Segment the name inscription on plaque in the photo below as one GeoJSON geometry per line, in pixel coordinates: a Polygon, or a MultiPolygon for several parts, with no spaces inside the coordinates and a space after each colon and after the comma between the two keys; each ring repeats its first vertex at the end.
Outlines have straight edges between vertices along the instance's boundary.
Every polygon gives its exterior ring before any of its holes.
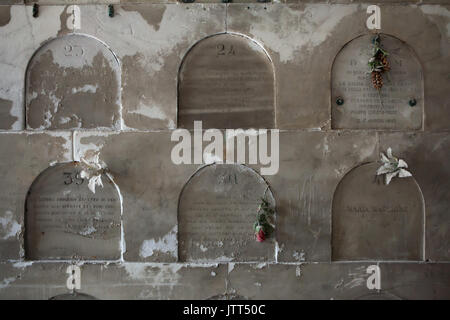
{"type": "Polygon", "coordinates": [[[422,128],[423,106],[423,80],[421,66],[411,49],[401,41],[391,36],[381,35],[381,46],[389,52],[388,59],[391,69],[383,74],[383,86],[379,91],[373,87],[368,62],[372,55],[371,39],[374,35],[365,35],[351,41],[341,50],[334,61],[332,73],[332,127],[336,129],[418,129],[422,128]]]}
{"type": "Polygon", "coordinates": [[[254,237],[253,227],[261,198],[265,193],[270,202],[274,203],[273,197],[264,180],[255,172],[251,169],[240,165],[209,165],[197,172],[186,185],[180,198],[179,209],[179,254],[182,261],[220,260],[229,261],[233,260],[254,261],[259,261],[273,258],[274,243],[270,239],[263,243],[257,243],[254,237]]]}
{"type": "Polygon", "coordinates": [[[81,164],[75,163],[57,165],[46,170],[37,178],[31,187],[26,202],[26,254],[28,259],[57,259],[79,257],[90,259],[111,259],[118,258],[120,253],[120,244],[121,215],[120,202],[117,191],[108,177],[102,175],[103,188],[98,186],[93,194],[88,187],[88,181],[80,177],[80,172],[83,168],[81,164]]]}

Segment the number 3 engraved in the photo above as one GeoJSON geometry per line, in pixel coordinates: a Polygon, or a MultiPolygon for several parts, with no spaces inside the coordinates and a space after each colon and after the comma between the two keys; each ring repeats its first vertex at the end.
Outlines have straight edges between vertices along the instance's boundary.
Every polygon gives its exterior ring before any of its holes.
{"type": "Polygon", "coordinates": [[[79,172],[74,173],[70,172],[64,172],[63,174],[65,178],[64,183],[65,185],[69,185],[75,182],[75,184],[79,185],[83,183],[84,181],[83,177],[82,179],[79,172]]]}

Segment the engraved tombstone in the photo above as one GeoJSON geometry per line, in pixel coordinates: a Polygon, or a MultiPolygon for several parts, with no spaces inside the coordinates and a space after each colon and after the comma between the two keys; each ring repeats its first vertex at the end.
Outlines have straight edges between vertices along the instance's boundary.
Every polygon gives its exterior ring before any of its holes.
{"type": "Polygon", "coordinates": [[[45,130],[88,128],[99,128],[120,129],[120,69],[118,61],[112,52],[101,42],[91,37],[79,34],[71,34],[51,41],[42,46],[31,59],[28,66],[26,76],[26,116],[27,128],[45,130]]]}
{"type": "Polygon", "coordinates": [[[80,163],[74,162],[72,163],[58,164],[43,171],[35,180],[29,190],[26,201],[25,222],[25,248],[26,258],[30,260],[49,259],[107,259],[111,260],[120,258],[121,224],[121,205],[118,192],[113,183],[106,175],[102,174],[103,187],[97,186],[94,194],[88,187],[88,180],[80,178],[80,173],[84,166],[80,163]]]}
{"type": "Polygon", "coordinates": [[[332,207],[332,260],[422,260],[423,251],[424,221],[424,203],[421,191],[413,177],[403,178],[395,178],[386,186],[382,177],[375,177],[375,173],[380,163],[368,163],[355,168],[345,175],[337,187],[334,195],[332,207]]]}
{"type": "Polygon", "coordinates": [[[264,50],[256,43],[242,36],[233,34],[221,34],[204,39],[195,45],[187,54],[180,68],[178,92],[178,127],[193,128],[193,121],[203,121],[203,128],[274,128],[274,74],[271,61],[264,50]]]}
{"type": "Polygon", "coordinates": [[[186,184],[180,196],[178,214],[179,230],[178,234],[179,248],[179,260],[184,261],[274,261],[274,235],[263,242],[257,242],[254,235],[253,226],[261,199],[264,196],[270,203],[274,205],[274,198],[264,179],[253,170],[243,165],[227,164],[213,164],[200,169],[186,184]]]}
{"type": "Polygon", "coordinates": [[[405,43],[394,37],[382,34],[380,35],[381,45],[389,54],[387,57],[391,70],[383,73],[383,86],[379,91],[373,87],[368,62],[373,53],[372,40],[375,35],[367,35],[361,36],[347,43],[338,54],[333,65],[331,78],[332,84],[331,105],[332,129],[388,129],[417,130],[422,128],[422,124],[424,100],[423,77],[421,65],[412,49],[405,43]]]}

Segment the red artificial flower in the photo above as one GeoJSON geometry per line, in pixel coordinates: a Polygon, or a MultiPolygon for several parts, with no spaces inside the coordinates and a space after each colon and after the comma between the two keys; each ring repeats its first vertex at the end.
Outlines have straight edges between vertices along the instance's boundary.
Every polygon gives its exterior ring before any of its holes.
{"type": "Polygon", "coordinates": [[[256,238],[258,242],[263,242],[265,239],[265,234],[262,228],[256,233],[256,238]]]}

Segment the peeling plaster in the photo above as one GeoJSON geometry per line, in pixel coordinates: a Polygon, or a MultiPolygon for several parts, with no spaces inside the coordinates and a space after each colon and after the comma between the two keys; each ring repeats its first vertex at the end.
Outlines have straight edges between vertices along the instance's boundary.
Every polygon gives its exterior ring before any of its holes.
{"type": "Polygon", "coordinates": [[[18,261],[20,262],[15,262],[13,265],[14,268],[18,268],[23,269],[33,265],[34,261],[18,261]]]}
{"type": "Polygon", "coordinates": [[[141,16],[141,17],[147,21],[148,25],[152,27],[154,31],[159,31],[161,23],[162,20],[167,7],[165,6],[134,6],[132,5],[130,6],[125,5],[121,7],[123,10],[131,12],[138,12],[141,16]]]}
{"type": "Polygon", "coordinates": [[[3,279],[0,283],[0,289],[3,289],[9,287],[10,283],[14,282],[17,279],[14,277],[11,277],[3,279]]]}
{"type": "Polygon", "coordinates": [[[49,6],[40,12],[39,20],[32,17],[32,6],[11,6],[9,23],[0,28],[0,36],[2,44],[0,47],[0,69],[2,74],[7,74],[7,77],[0,77],[0,95],[2,98],[14,102],[9,114],[16,118],[10,129],[17,130],[22,130],[24,126],[23,105],[24,98],[23,91],[25,80],[25,70],[29,60],[35,51],[46,41],[51,38],[56,37],[61,24],[59,16],[66,6],[49,6]],[[20,35],[20,41],[16,40],[20,35]]]}
{"type": "Polygon", "coordinates": [[[142,243],[139,254],[142,258],[146,258],[153,255],[156,252],[164,253],[168,253],[176,258],[178,249],[177,246],[177,226],[174,226],[167,234],[157,240],[154,239],[146,240],[142,243]]]}
{"type": "Polygon", "coordinates": [[[4,240],[15,237],[21,232],[21,226],[14,218],[13,212],[9,210],[6,210],[5,215],[4,217],[0,217],[0,235],[2,235],[2,239],[4,240]]]}
{"type": "Polygon", "coordinates": [[[297,51],[307,52],[311,51],[317,46],[327,40],[341,20],[357,11],[359,5],[335,5],[331,6],[327,5],[306,4],[304,11],[296,10],[286,6],[279,7],[281,11],[275,28],[273,18],[269,15],[261,15],[259,11],[250,11],[251,14],[258,15],[259,23],[251,24],[249,33],[262,42],[266,47],[271,49],[279,54],[281,63],[287,63],[297,58],[297,51]],[[297,32],[292,32],[292,25],[296,25],[297,32]]]}
{"type": "MultiPolygon", "coordinates": [[[[59,144],[63,149],[63,153],[59,154],[58,156],[59,156],[65,160],[72,160],[72,145],[73,147],[72,138],[72,134],[67,132],[46,131],[45,134],[54,137],[60,138],[64,140],[64,143],[59,144]]],[[[53,160],[49,162],[49,166],[53,166],[59,162],[58,160],[53,160]]],[[[42,134],[42,132],[26,132],[27,135],[42,134]]]]}
{"type": "Polygon", "coordinates": [[[167,115],[164,113],[163,109],[157,106],[151,106],[143,105],[141,100],[140,104],[136,110],[135,110],[128,111],[128,113],[135,114],[139,114],[152,119],[156,119],[165,120],[167,119],[167,115]]]}
{"type": "Polygon", "coordinates": [[[166,264],[162,265],[139,263],[124,263],[123,265],[130,279],[144,281],[147,283],[158,284],[177,284],[181,276],[177,272],[185,266],[181,264],[166,264]]]}
{"type": "Polygon", "coordinates": [[[254,265],[253,266],[254,269],[261,269],[265,268],[268,264],[267,262],[262,262],[264,263],[261,263],[254,265]]]}
{"type": "MultiPolygon", "coordinates": [[[[151,74],[158,71],[165,63],[165,57],[171,54],[181,42],[194,43],[198,36],[196,33],[186,32],[186,28],[191,25],[194,18],[201,24],[211,20],[210,13],[210,7],[215,10],[217,6],[209,6],[204,10],[185,10],[180,15],[180,5],[167,5],[153,5],[150,11],[145,10],[138,7],[134,11],[131,6],[118,7],[117,14],[114,18],[106,20],[101,18],[105,15],[103,6],[91,6],[94,10],[87,8],[82,12],[84,19],[91,19],[95,21],[102,21],[102,28],[98,28],[94,30],[86,30],[87,33],[91,33],[102,39],[112,47],[119,57],[133,56],[141,52],[143,47],[145,47],[145,56],[141,56],[145,70],[151,74]],[[163,15],[154,21],[149,15],[153,15],[160,7],[159,14],[163,15]],[[149,24],[149,20],[155,22],[149,24]]],[[[184,53],[180,53],[181,59],[184,53]]]]}

